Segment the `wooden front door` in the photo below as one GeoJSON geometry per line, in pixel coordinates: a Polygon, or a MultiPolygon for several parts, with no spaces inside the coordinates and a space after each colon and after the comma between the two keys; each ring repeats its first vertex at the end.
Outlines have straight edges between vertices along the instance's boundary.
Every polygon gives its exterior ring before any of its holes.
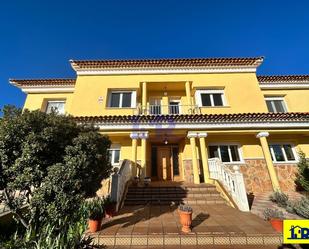
{"type": "Polygon", "coordinates": [[[163,147],[158,147],[157,154],[157,164],[158,176],[158,180],[172,180],[171,173],[171,151],[169,146],[161,146],[163,147]]]}

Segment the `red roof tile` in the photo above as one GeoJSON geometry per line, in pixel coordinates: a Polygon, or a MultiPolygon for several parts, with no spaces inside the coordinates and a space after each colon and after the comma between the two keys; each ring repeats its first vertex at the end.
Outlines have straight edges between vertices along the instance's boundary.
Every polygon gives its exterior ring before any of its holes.
{"type": "Polygon", "coordinates": [[[85,116],[75,117],[76,120],[80,122],[90,122],[108,124],[131,124],[138,123],[142,124],[157,123],[201,123],[205,124],[228,123],[252,123],[269,122],[273,123],[284,122],[309,122],[309,112],[305,113],[249,113],[227,114],[214,114],[192,115],[140,115],[106,116],[85,116]]]}
{"type": "Polygon", "coordinates": [[[309,75],[275,75],[273,76],[257,76],[257,78],[260,84],[279,83],[279,84],[282,83],[309,83],[309,75]]]}
{"type": "Polygon", "coordinates": [[[57,78],[59,79],[9,79],[10,83],[18,87],[33,86],[74,86],[76,81],[76,79],[61,79],[57,78]]]}
{"type": "Polygon", "coordinates": [[[204,58],[170,59],[149,59],[141,60],[143,59],[131,60],[70,60],[70,61],[74,69],[87,69],[99,68],[103,69],[120,68],[172,68],[181,67],[179,68],[188,67],[209,67],[232,66],[258,66],[263,61],[263,57],[254,57],[252,58],[204,58]]]}

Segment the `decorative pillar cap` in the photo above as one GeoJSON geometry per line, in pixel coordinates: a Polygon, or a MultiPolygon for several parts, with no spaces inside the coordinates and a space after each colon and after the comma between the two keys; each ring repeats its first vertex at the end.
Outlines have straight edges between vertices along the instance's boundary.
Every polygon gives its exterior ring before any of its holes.
{"type": "Polygon", "coordinates": [[[138,132],[131,132],[130,134],[130,138],[133,139],[138,139],[139,137],[139,136],[138,132]]]}
{"type": "Polygon", "coordinates": [[[187,137],[189,138],[193,138],[191,137],[195,138],[199,135],[198,134],[197,132],[190,131],[187,133],[187,137]]]}
{"type": "Polygon", "coordinates": [[[198,137],[201,138],[206,138],[208,136],[207,132],[198,132],[198,137]]]}
{"type": "Polygon", "coordinates": [[[268,137],[269,136],[269,132],[260,132],[255,136],[258,138],[264,137],[268,137]]]}
{"type": "Polygon", "coordinates": [[[141,132],[138,134],[139,138],[143,139],[147,139],[149,137],[149,133],[147,132],[141,132]]]}

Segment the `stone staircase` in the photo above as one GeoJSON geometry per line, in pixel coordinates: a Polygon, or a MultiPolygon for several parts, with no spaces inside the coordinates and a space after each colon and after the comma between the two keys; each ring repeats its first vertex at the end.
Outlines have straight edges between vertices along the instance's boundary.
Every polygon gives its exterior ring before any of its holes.
{"type": "Polygon", "coordinates": [[[130,186],[127,193],[126,198],[124,202],[124,206],[141,205],[174,205],[185,204],[192,205],[215,204],[226,204],[226,202],[221,196],[214,185],[206,184],[200,184],[198,185],[191,185],[169,186],[151,186],[144,187],[134,186],[130,186]]]}

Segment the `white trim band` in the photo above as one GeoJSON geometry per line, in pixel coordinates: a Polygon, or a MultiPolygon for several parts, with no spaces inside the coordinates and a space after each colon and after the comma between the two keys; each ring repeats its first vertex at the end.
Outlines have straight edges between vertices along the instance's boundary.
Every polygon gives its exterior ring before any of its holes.
{"type": "Polygon", "coordinates": [[[269,129],[274,128],[279,128],[283,129],[292,128],[309,128],[309,122],[303,122],[301,123],[257,123],[227,124],[187,124],[189,123],[175,124],[172,123],[168,124],[117,124],[100,124],[98,123],[94,125],[98,127],[102,130],[137,130],[135,129],[142,130],[153,130],[176,129],[232,129],[258,129],[265,128],[269,129]]]}
{"type": "Polygon", "coordinates": [[[47,93],[45,92],[51,93],[68,92],[69,92],[73,93],[75,88],[71,86],[63,87],[52,87],[48,86],[50,87],[25,87],[21,88],[22,91],[26,93],[47,93]]]}
{"type": "Polygon", "coordinates": [[[287,84],[289,83],[282,84],[284,83],[275,83],[271,84],[260,84],[260,88],[263,89],[308,89],[309,87],[309,83],[304,83],[300,84],[294,83],[287,84]]]}
{"type": "Polygon", "coordinates": [[[152,68],[130,69],[127,68],[123,69],[85,69],[77,68],[79,69],[73,67],[77,74],[78,75],[121,75],[144,74],[179,74],[202,73],[234,73],[245,72],[252,73],[256,72],[257,64],[256,66],[252,66],[232,67],[234,66],[228,67],[218,67],[190,68],[152,68]]]}

